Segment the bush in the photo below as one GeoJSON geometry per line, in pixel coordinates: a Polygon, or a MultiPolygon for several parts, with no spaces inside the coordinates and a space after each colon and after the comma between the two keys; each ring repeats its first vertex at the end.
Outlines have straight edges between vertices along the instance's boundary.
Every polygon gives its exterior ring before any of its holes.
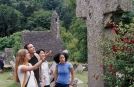
{"type": "Polygon", "coordinates": [[[17,32],[13,34],[8,37],[6,37],[0,38],[0,43],[1,41],[0,48],[1,52],[2,51],[6,48],[14,48],[14,53],[15,53],[22,47],[21,44],[21,39],[22,33],[21,32],[17,32]]]}
{"type": "Polygon", "coordinates": [[[102,76],[104,80],[104,84],[108,87],[130,87],[134,86],[134,64],[133,66],[134,60],[134,34],[133,23],[128,25],[123,26],[120,22],[119,26],[114,26],[110,27],[114,32],[114,39],[109,37],[104,38],[107,39],[101,44],[100,45],[102,52],[103,50],[104,55],[102,59],[103,59],[103,65],[101,65],[102,69],[104,69],[104,75],[102,76]]]}

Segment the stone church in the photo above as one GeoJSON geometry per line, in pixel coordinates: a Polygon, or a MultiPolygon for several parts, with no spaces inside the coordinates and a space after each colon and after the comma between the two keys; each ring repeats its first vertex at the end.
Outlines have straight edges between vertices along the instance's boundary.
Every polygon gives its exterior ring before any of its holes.
{"type": "Polygon", "coordinates": [[[52,50],[52,56],[55,54],[64,50],[63,47],[59,32],[59,17],[57,13],[55,12],[57,11],[54,11],[51,18],[51,28],[49,32],[47,31],[23,31],[22,36],[22,46],[23,46],[28,43],[32,43],[35,47],[36,50],[41,49],[43,49],[48,52],[50,50],[52,50]]]}

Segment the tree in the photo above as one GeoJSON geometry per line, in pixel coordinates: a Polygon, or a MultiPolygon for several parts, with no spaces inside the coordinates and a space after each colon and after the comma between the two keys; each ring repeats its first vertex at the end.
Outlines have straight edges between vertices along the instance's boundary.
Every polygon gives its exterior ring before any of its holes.
{"type": "Polygon", "coordinates": [[[21,45],[21,39],[22,33],[21,32],[17,32],[13,34],[7,37],[8,36],[1,38],[0,39],[0,43],[1,41],[0,48],[1,52],[2,51],[6,48],[14,48],[15,53],[14,51],[15,54],[22,46],[21,45]]]}
{"type": "Polygon", "coordinates": [[[74,38],[72,34],[68,31],[65,31],[67,30],[63,27],[60,27],[60,35],[62,39],[63,45],[63,47],[69,51],[70,56],[70,60],[73,61],[77,61],[77,57],[78,55],[77,56],[78,50],[76,47],[76,43],[78,42],[78,40],[74,38]]]}
{"type": "Polygon", "coordinates": [[[64,48],[68,50],[70,55],[70,60],[74,61],[83,62],[83,63],[87,62],[87,28],[85,22],[78,18],[74,18],[68,31],[64,28],[62,27],[60,27],[60,34],[62,39],[63,45],[64,43],[64,48]]]}
{"type": "Polygon", "coordinates": [[[65,0],[66,4],[67,2],[68,7],[71,11],[71,14],[75,15],[76,13],[76,0],[65,0]]]}
{"type": "Polygon", "coordinates": [[[72,26],[70,27],[70,31],[72,31],[73,36],[77,38],[78,39],[78,43],[76,45],[79,51],[80,51],[80,55],[77,59],[77,61],[82,62],[87,62],[87,28],[85,22],[80,19],[76,19],[76,20],[72,22],[72,26]],[[75,31],[73,31],[74,28],[75,31]]]}
{"type": "Polygon", "coordinates": [[[54,10],[64,1],[62,0],[44,0],[43,3],[42,8],[46,10],[54,10]]]}
{"type": "Polygon", "coordinates": [[[21,28],[21,24],[20,23],[22,18],[23,20],[23,15],[19,12],[11,7],[10,7],[6,5],[1,5],[0,8],[0,20],[1,18],[0,23],[0,30],[1,34],[0,35],[1,37],[8,36],[14,33],[15,32],[20,30],[21,28]]]}
{"type": "Polygon", "coordinates": [[[121,20],[123,23],[124,24],[129,24],[133,21],[132,18],[133,16],[134,18],[134,0],[132,2],[132,8],[131,12],[125,13],[123,15],[121,20]]]}
{"type": "Polygon", "coordinates": [[[62,1],[62,3],[58,5],[58,7],[56,7],[56,10],[59,15],[60,19],[62,21],[62,24],[60,24],[68,30],[70,25],[71,25],[72,20],[75,17],[75,8],[77,7],[74,4],[75,4],[74,0],[69,1],[69,0],[62,1]],[[73,4],[70,4],[71,2],[74,2],[73,4]],[[74,6],[73,6],[74,5],[74,6]]]}
{"type": "Polygon", "coordinates": [[[52,12],[50,11],[45,11],[42,9],[38,10],[40,11],[36,11],[31,15],[32,16],[28,18],[28,22],[26,28],[32,30],[35,28],[37,29],[37,27],[41,27],[45,30],[50,30],[50,25],[52,12]]]}
{"type": "Polygon", "coordinates": [[[11,6],[11,4],[10,0],[0,0],[0,4],[4,4],[10,6],[11,6]]]}
{"type": "Polygon", "coordinates": [[[37,10],[41,9],[41,4],[40,6],[41,2],[39,5],[38,1],[39,0],[35,1],[19,1],[17,6],[15,8],[21,12],[26,18],[31,16],[31,13],[32,15],[34,11],[39,11],[37,10]]]}

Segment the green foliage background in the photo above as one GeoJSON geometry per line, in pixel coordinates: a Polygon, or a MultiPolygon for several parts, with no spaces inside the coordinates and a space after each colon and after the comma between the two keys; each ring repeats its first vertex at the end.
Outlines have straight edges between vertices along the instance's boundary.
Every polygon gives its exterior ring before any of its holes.
{"type": "MultiPolygon", "coordinates": [[[[50,26],[51,16],[53,11],[56,10],[60,18],[60,32],[62,40],[64,47],[65,50],[66,48],[69,52],[71,61],[86,62],[87,62],[87,28],[85,22],[75,16],[76,4],[76,0],[0,0],[0,43],[1,41],[0,47],[1,49],[0,50],[2,51],[7,47],[11,47],[15,49],[15,52],[22,47],[18,45],[21,44],[21,37],[20,40],[15,39],[13,38],[18,38],[21,36],[17,34],[14,33],[19,32],[21,33],[23,30],[38,31],[43,31],[50,30],[50,26]],[[10,42],[10,38],[14,40],[12,40],[10,42]]],[[[130,24],[131,21],[131,24],[133,20],[132,18],[134,15],[134,6],[132,10],[132,11],[128,13],[124,13],[121,20],[124,27],[124,24],[130,24]]]]}
{"type": "Polygon", "coordinates": [[[14,48],[16,54],[16,51],[22,47],[21,44],[21,33],[23,30],[38,31],[45,31],[50,30],[50,28],[51,16],[54,10],[56,10],[60,18],[60,32],[62,40],[64,47],[65,50],[66,48],[69,52],[71,61],[86,62],[87,62],[87,40],[86,24],[80,19],[76,18],[75,14],[76,2],[75,0],[5,0],[0,0],[0,43],[0,51],[4,51],[5,48],[14,48]]]}

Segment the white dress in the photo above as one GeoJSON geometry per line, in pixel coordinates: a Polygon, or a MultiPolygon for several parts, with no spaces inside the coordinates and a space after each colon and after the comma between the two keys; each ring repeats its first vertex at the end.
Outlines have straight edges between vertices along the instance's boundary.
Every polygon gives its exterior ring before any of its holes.
{"type": "Polygon", "coordinates": [[[44,85],[50,85],[50,73],[48,65],[48,62],[46,61],[44,62],[43,62],[41,66],[43,74],[43,76],[47,77],[45,78],[44,79],[44,85]]]}
{"type": "MultiPolygon", "coordinates": [[[[35,72],[31,71],[31,76],[30,74],[30,71],[27,71],[26,81],[27,83],[28,77],[29,79],[27,86],[28,87],[37,87],[37,85],[35,81],[34,73],[35,72]],[[30,75],[30,76],[30,77],[28,76],[30,75]]],[[[22,66],[26,66],[24,65],[20,65],[18,68],[18,77],[20,81],[21,87],[22,87],[22,85],[24,77],[24,72],[21,72],[20,70],[22,66]]],[[[33,66],[30,64],[29,62],[29,66],[33,66]]]]}

